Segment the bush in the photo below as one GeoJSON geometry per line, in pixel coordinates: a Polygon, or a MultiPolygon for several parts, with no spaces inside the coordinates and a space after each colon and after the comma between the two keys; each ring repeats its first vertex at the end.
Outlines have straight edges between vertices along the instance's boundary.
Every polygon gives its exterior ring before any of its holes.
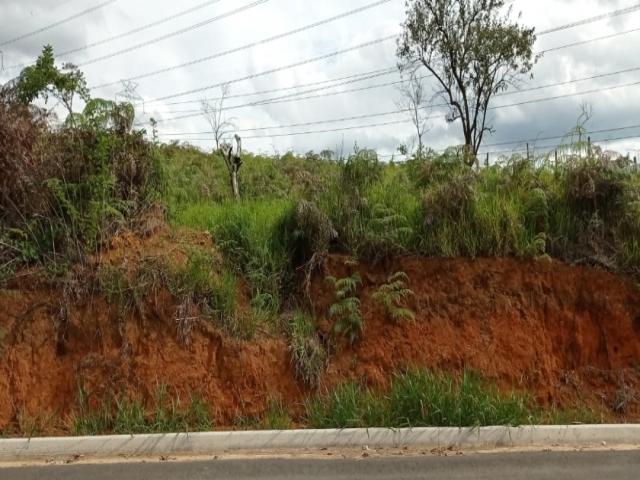
{"type": "Polygon", "coordinates": [[[317,386],[326,367],[328,358],[327,353],[318,336],[313,318],[297,310],[293,315],[289,324],[289,348],[296,375],[298,378],[308,386],[313,387],[317,386]]]}
{"type": "Polygon", "coordinates": [[[360,337],[364,328],[364,320],[360,311],[360,299],[356,297],[357,290],[362,282],[359,274],[357,272],[350,277],[338,279],[330,276],[325,279],[331,284],[335,291],[335,303],[332,304],[329,310],[329,316],[335,320],[334,327],[334,331],[347,337],[350,343],[354,344],[360,337]]]}

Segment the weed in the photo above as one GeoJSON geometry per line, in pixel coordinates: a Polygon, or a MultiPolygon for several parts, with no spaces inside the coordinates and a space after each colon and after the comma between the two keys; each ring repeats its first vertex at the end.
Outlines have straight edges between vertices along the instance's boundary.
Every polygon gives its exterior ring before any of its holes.
{"type": "Polygon", "coordinates": [[[338,387],[330,393],[323,394],[306,402],[306,422],[313,428],[360,428],[382,426],[386,424],[384,404],[383,399],[377,397],[368,389],[362,387],[356,383],[347,383],[338,387]]]}
{"type": "Polygon", "coordinates": [[[335,291],[335,303],[332,304],[329,310],[329,316],[335,320],[334,329],[336,333],[345,335],[352,345],[360,337],[364,328],[364,322],[360,310],[360,299],[355,296],[358,288],[362,284],[360,275],[357,272],[350,277],[339,279],[329,276],[326,280],[331,284],[335,291]]]}
{"type": "Polygon", "coordinates": [[[415,315],[413,311],[403,306],[407,298],[414,296],[414,292],[410,289],[406,287],[409,279],[405,272],[397,272],[388,278],[387,283],[380,286],[378,290],[371,297],[383,306],[386,314],[389,318],[396,322],[403,320],[415,321],[415,315]]]}
{"type": "Polygon", "coordinates": [[[318,336],[316,330],[316,326],[313,318],[297,310],[293,315],[289,324],[289,348],[292,360],[297,377],[308,386],[313,387],[317,386],[326,367],[327,361],[327,353],[318,336]]]}
{"type": "Polygon", "coordinates": [[[269,403],[268,408],[263,418],[261,428],[265,430],[286,430],[291,428],[292,422],[291,418],[284,405],[281,400],[272,400],[269,403]]]}

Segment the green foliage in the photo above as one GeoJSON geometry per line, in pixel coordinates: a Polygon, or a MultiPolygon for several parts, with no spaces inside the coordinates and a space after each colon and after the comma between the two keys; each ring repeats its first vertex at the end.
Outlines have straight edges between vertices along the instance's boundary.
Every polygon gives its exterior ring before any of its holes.
{"type": "Polygon", "coordinates": [[[262,421],[260,427],[265,430],[286,430],[291,428],[292,420],[287,410],[281,400],[276,400],[272,399],[269,403],[268,409],[265,413],[262,421]]]}
{"type": "Polygon", "coordinates": [[[510,19],[508,14],[503,14],[504,0],[409,0],[406,4],[406,19],[397,52],[400,62],[410,68],[414,68],[418,64],[425,67],[437,80],[439,93],[450,107],[447,119],[450,123],[460,118],[465,141],[464,160],[470,166],[475,163],[478,150],[486,133],[493,129],[486,124],[488,108],[492,97],[515,83],[520,77],[530,73],[537,60],[532,50],[536,40],[535,28],[526,28],[510,19]]]}
{"type": "Polygon", "coordinates": [[[166,387],[161,385],[157,391],[151,408],[147,411],[141,402],[132,400],[125,396],[119,397],[112,401],[104,403],[97,409],[90,409],[86,392],[81,387],[78,396],[78,404],[76,412],[70,417],[74,435],[132,434],[157,433],[192,432],[210,431],[213,426],[209,407],[197,396],[192,397],[187,405],[183,405],[179,397],[169,398],[166,387]]]}
{"type": "Polygon", "coordinates": [[[468,372],[464,372],[458,382],[448,377],[427,372],[418,371],[398,375],[394,381],[389,394],[389,407],[393,416],[392,424],[397,427],[450,426],[456,427],[471,426],[506,425],[516,426],[524,424],[536,423],[537,415],[530,407],[532,399],[515,393],[503,395],[494,387],[483,382],[476,376],[468,372]]]}
{"type": "Polygon", "coordinates": [[[514,393],[503,395],[494,387],[480,380],[472,374],[464,373],[459,380],[429,372],[417,371],[398,375],[394,379],[388,392],[376,392],[354,383],[348,383],[340,386],[332,392],[312,399],[306,403],[307,423],[314,428],[390,427],[395,428],[431,426],[452,427],[472,427],[492,425],[519,425],[535,423],[540,419],[538,411],[530,407],[531,401],[528,397],[514,393]]]}
{"type": "Polygon", "coordinates": [[[50,96],[61,102],[67,109],[70,115],[73,113],[73,98],[78,96],[85,101],[89,101],[89,91],[83,73],[72,64],[64,64],[60,70],[55,64],[53,48],[47,44],[33,66],[26,67],[21,73],[17,80],[15,88],[18,100],[25,104],[29,104],[39,97],[43,98],[46,104],[50,96]]]}
{"type": "Polygon", "coordinates": [[[378,397],[370,390],[362,387],[356,383],[347,383],[339,386],[331,392],[316,397],[307,401],[305,405],[306,415],[306,423],[312,428],[326,429],[335,428],[363,428],[387,426],[386,410],[383,398],[378,397]]]}
{"type": "Polygon", "coordinates": [[[380,303],[383,307],[387,316],[394,321],[397,322],[404,320],[415,321],[415,315],[413,311],[403,306],[408,298],[414,296],[414,292],[406,286],[410,278],[403,272],[397,272],[388,278],[387,283],[380,286],[376,292],[371,296],[374,300],[380,303]]]}
{"type": "Polygon", "coordinates": [[[292,360],[297,377],[307,386],[314,387],[318,385],[327,365],[327,353],[318,336],[314,319],[300,311],[295,311],[291,319],[289,325],[289,348],[292,360]]]}
{"type": "Polygon", "coordinates": [[[364,322],[360,310],[360,299],[356,297],[357,289],[362,284],[360,275],[356,272],[352,276],[339,279],[329,276],[326,280],[331,284],[335,291],[335,302],[329,307],[329,316],[335,320],[334,331],[339,334],[346,336],[351,344],[355,343],[360,337],[364,328],[364,322]]]}

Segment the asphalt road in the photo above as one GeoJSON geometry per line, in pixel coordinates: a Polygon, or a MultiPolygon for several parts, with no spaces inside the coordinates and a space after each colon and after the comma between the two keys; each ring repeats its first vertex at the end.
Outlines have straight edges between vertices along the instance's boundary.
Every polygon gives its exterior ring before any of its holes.
{"type": "Polygon", "coordinates": [[[483,479],[536,480],[540,479],[567,480],[637,480],[640,476],[640,451],[631,452],[576,452],[485,454],[472,454],[444,457],[430,455],[424,456],[352,459],[269,459],[247,460],[220,460],[189,462],[173,462],[52,466],[0,469],[0,480],[113,480],[167,480],[286,479],[344,480],[463,479],[483,479]]]}

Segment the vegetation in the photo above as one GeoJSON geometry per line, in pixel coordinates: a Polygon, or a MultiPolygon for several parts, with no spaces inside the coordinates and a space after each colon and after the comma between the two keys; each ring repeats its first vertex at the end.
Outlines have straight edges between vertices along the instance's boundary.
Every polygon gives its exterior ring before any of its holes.
{"type": "Polygon", "coordinates": [[[90,409],[86,392],[81,388],[78,394],[78,405],[75,413],[70,419],[74,435],[126,434],[192,432],[209,431],[213,426],[209,407],[198,397],[191,398],[188,404],[184,405],[178,397],[169,398],[166,387],[159,386],[152,406],[148,411],[141,402],[124,397],[114,399],[112,402],[105,403],[95,410],[90,409]]]}
{"type": "Polygon", "coordinates": [[[350,277],[338,279],[331,276],[327,277],[327,282],[331,284],[335,291],[335,303],[332,304],[329,310],[329,317],[336,320],[333,328],[336,333],[345,335],[352,345],[360,337],[364,328],[364,322],[360,310],[360,299],[355,296],[358,288],[362,284],[360,276],[357,272],[350,277]]]}
{"type": "Polygon", "coordinates": [[[418,66],[423,66],[435,77],[439,88],[439,95],[449,109],[447,122],[461,121],[465,144],[465,161],[470,165],[474,164],[485,134],[493,129],[487,122],[487,115],[490,102],[494,95],[514,84],[518,78],[530,73],[536,61],[532,50],[536,39],[534,28],[526,28],[510,20],[510,11],[505,16],[501,12],[506,2],[502,0],[409,0],[407,4],[407,17],[398,48],[398,56],[405,69],[414,69],[418,66]]]}
{"type": "Polygon", "coordinates": [[[297,310],[293,315],[289,327],[289,342],[292,360],[297,376],[301,380],[308,386],[314,387],[318,385],[323,374],[328,360],[326,351],[317,333],[317,328],[313,318],[297,310]]]}
{"type": "Polygon", "coordinates": [[[380,286],[377,291],[373,294],[372,298],[380,303],[383,307],[387,316],[394,321],[408,320],[412,321],[415,320],[415,314],[409,309],[403,306],[407,298],[413,296],[414,292],[406,287],[409,279],[405,272],[397,272],[388,278],[387,283],[380,286]]]}
{"type": "Polygon", "coordinates": [[[414,371],[396,375],[388,392],[376,392],[354,383],[342,385],[332,392],[318,397],[308,402],[306,407],[308,424],[315,428],[421,427],[431,426],[458,427],[497,425],[510,425],[515,426],[540,422],[540,416],[527,396],[512,393],[508,395],[501,394],[496,388],[480,380],[466,371],[458,381],[446,376],[423,371],[414,371]]]}
{"type": "MultiPolygon", "coordinates": [[[[413,108],[419,144],[417,154],[403,163],[381,162],[375,151],[358,147],[341,159],[328,150],[321,153],[256,155],[222,144],[210,154],[188,145],[149,143],[143,131],[134,130],[134,106],[89,97],[81,72],[71,66],[56,68],[52,50],[47,46],[35,66],[25,69],[17,81],[0,90],[0,286],[12,281],[22,269],[40,270],[47,281],[63,291],[60,307],[83,296],[99,295],[106,299],[120,323],[130,314],[144,316],[151,296],[167,291],[175,302],[177,337],[187,347],[195,324],[205,320],[236,339],[249,340],[262,331],[286,338],[296,376],[308,389],[320,388],[334,340],[319,332],[320,322],[333,321],[333,330],[354,345],[365,332],[358,294],[363,280],[357,272],[346,278],[326,278],[334,296],[329,311],[314,312],[309,292],[328,254],[340,254],[359,262],[381,264],[402,254],[435,257],[550,257],[565,261],[598,265],[640,278],[640,171],[627,159],[583,143],[581,122],[557,158],[506,156],[479,170],[470,167],[487,127],[483,121],[490,98],[517,75],[530,72],[533,31],[506,22],[495,13],[504,4],[501,0],[465,1],[426,0],[409,2],[410,11],[399,53],[405,60],[415,60],[416,51],[438,52],[439,66],[417,58],[448,81],[442,85],[452,107],[451,120],[463,117],[466,145],[435,154],[423,144],[424,118],[413,108]],[[100,261],[116,234],[125,230],[141,231],[141,220],[150,210],[165,212],[168,225],[211,232],[215,248],[190,247],[182,263],[156,257],[143,257],[134,266],[100,261]],[[32,104],[53,95],[70,110],[65,122],[54,122],[55,114],[32,104]],[[444,25],[459,33],[460,42],[447,43],[444,25]],[[469,4],[486,6],[468,23],[469,4]],[[75,97],[85,102],[81,113],[72,110],[75,97]],[[443,18],[438,8],[454,5],[443,18]],[[476,102],[477,107],[465,108],[466,102],[476,102]]],[[[545,420],[525,395],[505,395],[467,372],[458,380],[424,371],[398,374],[388,391],[378,393],[353,382],[307,402],[307,425],[318,427],[520,424],[545,420]]],[[[153,405],[120,396],[92,411],[82,391],[72,423],[75,433],[128,433],[211,428],[210,414],[197,397],[185,405],[160,391],[153,405]]],[[[407,275],[398,271],[372,294],[393,322],[413,321],[415,316],[408,305],[412,293],[407,275]]],[[[265,417],[250,421],[267,429],[293,424],[282,403],[274,400],[265,417]]],[[[622,385],[614,408],[626,411],[633,394],[622,385]]],[[[17,419],[30,431],[38,431],[46,418],[31,420],[24,415],[17,419]]],[[[231,125],[218,115],[219,133],[231,125]]],[[[583,414],[560,412],[557,417],[578,418],[583,414]]],[[[0,355],[6,332],[0,328],[0,355]]]]}

